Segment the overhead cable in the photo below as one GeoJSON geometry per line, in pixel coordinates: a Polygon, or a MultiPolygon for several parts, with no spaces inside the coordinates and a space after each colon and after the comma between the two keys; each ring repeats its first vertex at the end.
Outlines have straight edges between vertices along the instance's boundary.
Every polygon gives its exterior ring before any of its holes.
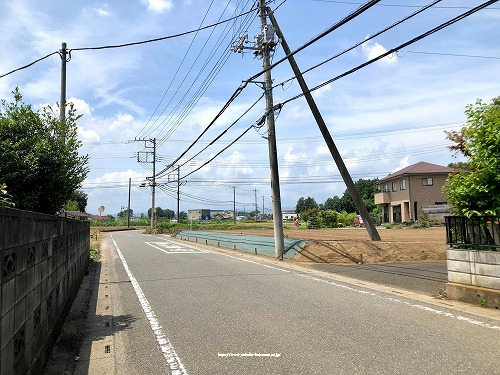
{"type": "MultiPolygon", "coordinates": [[[[498,0],[490,0],[448,21],[402,44],[397,47],[393,48],[382,54],[339,75],[312,88],[308,90],[308,94],[331,83],[349,75],[375,62],[396,52],[401,49],[406,47],[437,32],[477,12],[494,3],[498,2],[498,0]]],[[[307,93],[301,93],[280,103],[284,105],[305,95],[307,93]]]]}
{"type": "MultiPolygon", "coordinates": [[[[179,166],[181,167],[185,165],[203,152],[211,146],[217,141],[224,135],[226,134],[229,129],[230,129],[246,115],[264,96],[265,94],[264,92],[249,108],[232,123],[223,131],[206,146],[201,150],[197,153],[187,160],[183,162],[184,163],[179,166]]],[[[164,174],[160,174],[156,177],[160,177],[164,174]]]]}
{"type": "MultiPolygon", "coordinates": [[[[313,66],[302,72],[304,74],[317,68],[323,65],[328,62],[333,60],[341,56],[365,43],[384,33],[393,28],[410,19],[424,11],[432,7],[443,0],[436,0],[423,7],[411,14],[403,18],[391,25],[383,29],[355,44],[341,52],[313,66]]],[[[296,77],[292,77],[274,86],[275,87],[286,84],[287,82],[292,81],[296,77]]]]}
{"type": "Polygon", "coordinates": [[[270,70],[285,61],[291,56],[293,56],[304,49],[311,45],[345,24],[349,22],[381,1],[379,0],[371,0],[366,3],[362,6],[345,17],[340,21],[333,25],[325,31],[293,51],[288,55],[271,64],[270,66],[251,77],[246,81],[248,82],[254,80],[265,72],[270,70]]]}
{"type": "Polygon", "coordinates": [[[59,51],[56,51],[34,61],[19,68],[13,70],[4,74],[0,75],[0,78],[2,78],[16,72],[27,68],[51,56],[59,53],[59,51]]]}

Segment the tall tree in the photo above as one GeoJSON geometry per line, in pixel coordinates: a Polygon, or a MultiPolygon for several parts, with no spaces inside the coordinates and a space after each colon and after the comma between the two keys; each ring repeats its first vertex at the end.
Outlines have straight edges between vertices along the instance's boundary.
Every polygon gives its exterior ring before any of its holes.
{"type": "Polygon", "coordinates": [[[476,215],[500,215],[500,97],[492,99],[490,105],[478,99],[474,105],[470,104],[466,106],[467,124],[459,131],[447,132],[447,137],[455,143],[450,149],[468,158],[467,168],[462,169],[456,174],[449,176],[443,189],[456,214],[469,216],[476,215]]]}
{"type": "Polygon", "coordinates": [[[301,213],[307,210],[314,209],[318,209],[318,205],[314,198],[310,197],[306,198],[302,197],[297,201],[296,208],[296,212],[300,214],[301,213]]]}
{"type": "Polygon", "coordinates": [[[77,139],[77,120],[82,116],[77,116],[72,104],[67,105],[67,114],[65,122],[60,122],[57,115],[50,107],[46,107],[41,111],[34,111],[30,105],[24,104],[18,88],[13,91],[14,103],[8,103],[2,99],[3,109],[0,113],[0,161],[0,180],[9,186],[9,192],[17,208],[39,212],[53,214],[61,210],[67,201],[71,200],[73,194],[81,185],[88,173],[88,155],[81,156],[77,153],[82,143],[77,139]]]}

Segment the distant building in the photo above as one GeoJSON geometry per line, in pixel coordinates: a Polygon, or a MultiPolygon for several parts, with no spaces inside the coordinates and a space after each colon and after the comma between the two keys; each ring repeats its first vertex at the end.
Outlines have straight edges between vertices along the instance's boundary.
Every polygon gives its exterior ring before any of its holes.
{"type": "Polygon", "coordinates": [[[206,221],[211,219],[211,213],[210,209],[196,209],[192,210],[188,210],[188,220],[191,221],[191,220],[196,221],[206,221]]]}
{"type": "Polygon", "coordinates": [[[449,210],[444,193],[441,191],[446,179],[450,173],[456,172],[455,169],[425,162],[419,162],[395,172],[379,180],[379,192],[375,194],[375,204],[382,206],[382,223],[397,223],[406,222],[412,220],[416,221],[424,213],[431,213],[438,212],[443,215],[449,210]],[[438,207],[435,210],[431,207],[438,207]]]}
{"type": "Polygon", "coordinates": [[[298,216],[295,210],[283,210],[282,213],[282,220],[285,221],[293,221],[298,218],[298,216]]]}

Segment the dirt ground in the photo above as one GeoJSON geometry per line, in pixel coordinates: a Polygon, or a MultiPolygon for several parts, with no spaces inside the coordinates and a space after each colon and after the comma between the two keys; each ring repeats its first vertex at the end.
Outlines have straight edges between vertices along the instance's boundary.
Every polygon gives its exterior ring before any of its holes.
{"type": "MultiPolygon", "coordinates": [[[[302,251],[294,256],[293,260],[300,262],[353,263],[376,263],[413,261],[433,261],[446,259],[446,236],[444,227],[422,229],[378,229],[382,241],[371,241],[365,228],[321,229],[317,230],[301,229],[284,229],[284,236],[291,238],[298,238],[311,240],[302,251]]],[[[273,236],[273,230],[239,230],[235,231],[224,231],[230,233],[240,233],[273,236]]]]}

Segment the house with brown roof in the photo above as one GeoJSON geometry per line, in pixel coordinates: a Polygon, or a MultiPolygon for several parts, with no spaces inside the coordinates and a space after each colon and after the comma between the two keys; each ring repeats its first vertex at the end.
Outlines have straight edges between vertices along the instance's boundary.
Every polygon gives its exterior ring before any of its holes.
{"type": "Polygon", "coordinates": [[[424,212],[428,213],[433,211],[430,207],[447,207],[446,195],[441,191],[446,179],[450,173],[456,172],[455,169],[425,162],[419,162],[390,174],[384,178],[379,180],[379,192],[375,194],[375,204],[381,205],[382,209],[382,223],[396,223],[407,222],[412,220],[416,221],[424,212]]]}

